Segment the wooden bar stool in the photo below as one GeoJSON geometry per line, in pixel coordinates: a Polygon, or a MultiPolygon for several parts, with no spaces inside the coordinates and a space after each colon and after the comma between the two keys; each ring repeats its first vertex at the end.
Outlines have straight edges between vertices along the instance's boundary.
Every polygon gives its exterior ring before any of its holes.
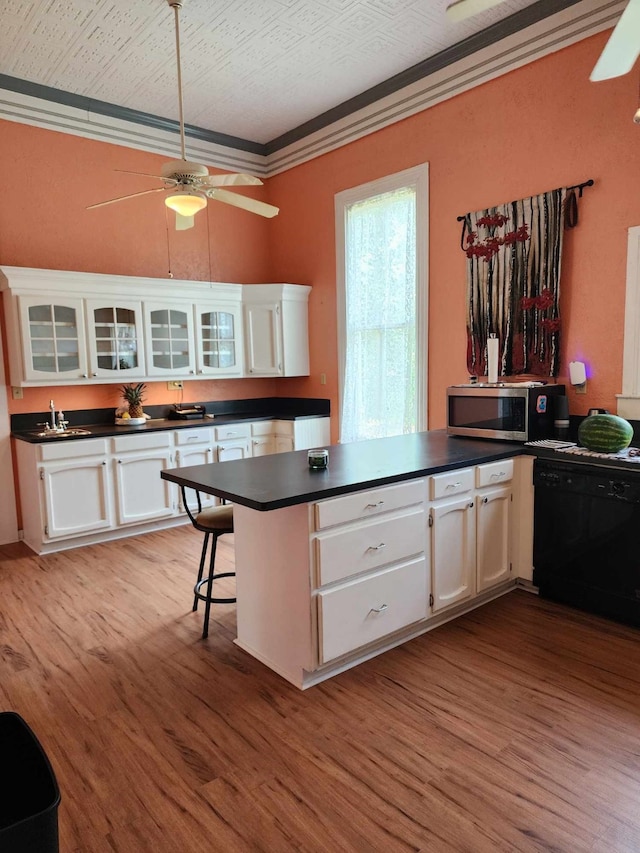
{"type": "Polygon", "coordinates": [[[217,541],[220,536],[234,532],[233,519],[233,505],[224,505],[202,509],[200,493],[194,489],[197,501],[197,512],[191,509],[187,500],[186,488],[183,484],[181,488],[183,504],[194,528],[205,534],[201,555],[197,580],[194,589],[194,599],[192,611],[196,611],[200,600],[205,601],[205,611],[202,638],[206,639],[208,635],[210,609],[212,603],[236,603],[236,597],[223,598],[213,597],[213,581],[225,577],[235,577],[235,572],[215,573],[214,569],[217,541]],[[211,547],[209,561],[209,572],[207,577],[203,577],[209,539],[211,539],[211,547]]]}

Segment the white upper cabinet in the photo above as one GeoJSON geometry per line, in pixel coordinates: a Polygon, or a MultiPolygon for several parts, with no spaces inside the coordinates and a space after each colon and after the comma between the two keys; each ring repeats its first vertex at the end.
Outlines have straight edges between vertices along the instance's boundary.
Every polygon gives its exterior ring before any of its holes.
{"type": "Polygon", "coordinates": [[[195,343],[192,305],[183,305],[167,302],[145,302],[144,307],[147,374],[151,377],[167,377],[195,375],[195,343]]]}
{"type": "Polygon", "coordinates": [[[308,286],[283,284],[247,285],[158,279],[0,266],[0,288],[3,292],[10,366],[10,381],[13,386],[119,382],[137,379],[208,378],[309,375],[308,328],[308,286]]]}
{"type": "Polygon", "coordinates": [[[90,367],[90,377],[110,378],[115,381],[125,381],[146,376],[143,346],[143,320],[141,303],[123,300],[87,299],[85,304],[90,367]]]}
{"type": "Polygon", "coordinates": [[[246,376],[296,376],[309,375],[308,312],[308,299],[311,288],[303,285],[274,284],[270,285],[244,285],[243,292],[245,331],[246,376]]]}
{"type": "MultiPolygon", "coordinates": [[[[27,381],[44,384],[53,381],[73,381],[87,378],[88,372],[82,299],[69,297],[21,296],[17,297],[20,333],[24,345],[18,356],[17,372],[22,374],[27,381]]],[[[14,385],[14,366],[12,362],[11,367],[11,380],[14,385]]],[[[8,321],[9,330],[12,324],[8,321]]]]}
{"type": "Polygon", "coordinates": [[[242,309],[240,301],[236,304],[220,302],[208,304],[202,302],[195,304],[196,358],[196,367],[197,375],[203,377],[240,377],[243,372],[243,342],[242,309]]]}

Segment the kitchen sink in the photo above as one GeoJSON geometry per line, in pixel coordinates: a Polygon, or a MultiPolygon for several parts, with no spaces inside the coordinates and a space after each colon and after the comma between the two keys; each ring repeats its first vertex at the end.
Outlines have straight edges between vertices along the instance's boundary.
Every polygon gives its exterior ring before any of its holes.
{"type": "Polygon", "coordinates": [[[64,437],[83,436],[90,435],[91,431],[81,428],[70,428],[60,431],[48,430],[32,433],[36,437],[47,438],[64,437]]]}

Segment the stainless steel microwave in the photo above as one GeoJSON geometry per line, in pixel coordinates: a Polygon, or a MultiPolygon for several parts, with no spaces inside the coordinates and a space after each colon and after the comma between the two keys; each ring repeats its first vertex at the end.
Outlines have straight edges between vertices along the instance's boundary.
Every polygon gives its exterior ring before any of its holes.
{"type": "Polygon", "coordinates": [[[447,390],[447,432],[452,435],[518,441],[522,442],[552,437],[554,424],[554,400],[565,395],[565,385],[545,385],[538,383],[497,383],[493,384],[475,384],[451,386],[447,390]]]}

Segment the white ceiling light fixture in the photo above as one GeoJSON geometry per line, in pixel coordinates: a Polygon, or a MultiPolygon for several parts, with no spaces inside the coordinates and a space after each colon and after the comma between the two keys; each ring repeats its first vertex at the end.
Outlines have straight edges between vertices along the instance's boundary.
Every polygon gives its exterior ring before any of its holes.
{"type": "Polygon", "coordinates": [[[629,0],[622,14],[592,72],[589,79],[594,82],[602,81],[624,75],[631,71],[640,53],[640,0],[629,0]]]}
{"type": "Polygon", "coordinates": [[[255,186],[263,183],[260,179],[251,175],[238,173],[210,176],[206,166],[188,161],[186,157],[186,150],[180,42],[180,24],[179,13],[185,0],[166,0],[174,12],[179,111],[179,124],[181,159],[163,164],[160,175],[116,170],[129,174],[136,174],[161,180],[165,185],[90,205],[87,209],[97,208],[138,196],[159,192],[168,193],[165,198],[165,205],[176,212],[176,230],[183,230],[193,227],[195,214],[206,207],[208,199],[219,201],[268,218],[276,216],[279,212],[278,207],[220,188],[231,186],[255,186]]]}
{"type": "Polygon", "coordinates": [[[503,2],[503,0],[453,0],[446,6],[446,15],[451,21],[458,22],[466,19],[489,9],[503,2]]]}

